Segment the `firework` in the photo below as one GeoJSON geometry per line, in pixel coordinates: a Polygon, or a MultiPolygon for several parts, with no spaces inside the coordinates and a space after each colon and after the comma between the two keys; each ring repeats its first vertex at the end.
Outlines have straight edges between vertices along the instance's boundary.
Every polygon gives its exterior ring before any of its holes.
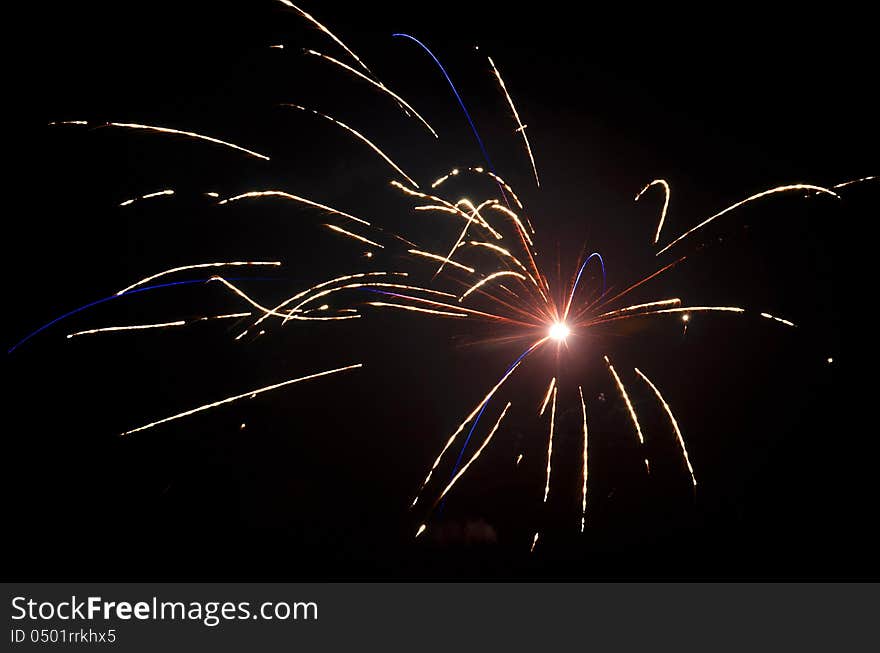
{"type": "MultiPolygon", "coordinates": [[[[257,293],[245,292],[237,283],[248,280],[221,276],[151,285],[155,280],[191,270],[280,266],[281,261],[233,261],[184,264],[149,275],[106,298],[72,311],[43,326],[21,342],[68,316],[105,301],[175,284],[210,282],[222,286],[251,310],[177,320],[91,328],[69,333],[67,337],[176,328],[210,320],[251,318],[233,340],[241,341],[247,333],[266,334],[271,325],[358,320],[353,329],[378,309],[411,313],[422,318],[450,318],[491,324],[499,341],[517,342],[518,349],[531,342],[487,391],[474,391],[474,398],[483,396],[466,416],[443,443],[411,502],[414,509],[423,493],[437,492],[417,520],[416,538],[427,532],[434,512],[493,442],[513,402],[507,401],[478,447],[468,457],[471,436],[478,432],[483,413],[498,411],[496,396],[510,378],[528,366],[549,341],[558,363],[576,337],[588,331],[598,338],[619,321],[677,315],[686,326],[695,313],[752,314],[753,306],[686,305],[683,299],[666,292],[650,302],[623,298],[686,260],[685,255],[627,281],[616,295],[606,291],[605,261],[598,251],[582,259],[570,283],[551,283],[535,243],[538,239],[528,210],[513,186],[497,173],[475,123],[450,76],[433,51],[413,35],[394,34],[420,47],[440,69],[468,123],[485,162],[453,168],[435,178],[427,193],[379,143],[330,115],[292,102],[281,105],[328,121],[379,158],[380,169],[402,178],[389,180],[396,201],[410,203],[407,215],[419,229],[418,236],[393,234],[381,225],[298,194],[280,190],[251,190],[233,195],[212,191],[203,193],[218,207],[248,200],[280,199],[318,210],[344,225],[321,223],[332,232],[358,244],[360,266],[387,255],[420,271],[427,265],[434,274],[424,282],[397,283],[410,272],[341,269],[331,278],[294,291],[280,303],[263,301],[257,293]],[[474,175],[492,189],[486,196],[452,194],[464,177],[474,175]],[[450,238],[439,244],[423,235],[434,222],[455,227],[450,238]],[[441,468],[450,472],[447,482],[430,484],[441,468]],[[593,284],[589,272],[601,273],[601,286],[593,284]],[[449,452],[463,440],[457,458],[449,452]]],[[[749,196],[711,215],[660,247],[672,190],[666,179],[653,179],[634,196],[637,202],[654,186],[665,193],[653,239],[659,257],[722,216],[763,198],[791,192],[840,198],[836,190],[878,178],[866,175],[828,187],[805,183],[780,185],[749,196]]],[[[437,139],[439,134],[411,104],[379,79],[356,53],[316,18],[288,0],[278,0],[344,50],[345,61],[310,48],[302,51],[319,67],[345,72],[346,82],[369,84],[422,124],[437,139]]],[[[542,506],[549,500],[555,437],[563,427],[559,369],[542,391],[547,369],[539,370],[526,405],[538,408],[539,419],[549,410],[542,506]]],[[[191,131],[136,123],[70,120],[48,123],[54,126],[94,126],[177,136],[218,145],[268,162],[270,157],[239,145],[191,131]]],[[[361,368],[360,362],[283,381],[200,406],[126,431],[125,436],[286,386],[361,368]]],[[[526,126],[492,57],[487,60],[515,121],[514,139],[521,139],[537,189],[542,187],[526,126]]],[[[631,396],[608,354],[603,359],[632,424],[647,473],[651,473],[643,430],[631,396]]],[[[587,406],[582,386],[578,385],[583,443],[581,454],[580,532],[587,524],[588,484],[589,440],[587,406]]],[[[658,387],[637,367],[634,372],[651,390],[669,418],[694,488],[698,485],[679,425],[658,387]]],[[[127,207],[140,200],[176,195],[170,188],[128,198],[118,205],[127,207]]],[[[793,328],[796,323],[769,313],[755,311],[764,319],[793,328]]],[[[566,438],[557,436],[557,462],[564,451],[566,438]]],[[[535,530],[529,551],[534,551],[541,533],[535,530]]],[[[524,454],[517,454],[514,466],[519,466],[524,454]]]]}

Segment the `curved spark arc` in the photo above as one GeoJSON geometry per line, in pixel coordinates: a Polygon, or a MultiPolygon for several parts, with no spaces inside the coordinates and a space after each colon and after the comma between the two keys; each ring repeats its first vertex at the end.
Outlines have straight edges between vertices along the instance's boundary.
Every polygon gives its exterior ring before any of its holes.
{"type": "MultiPolygon", "coordinates": [[[[115,293],[109,296],[87,303],[57,317],[44,324],[27,335],[7,350],[9,355],[35,336],[59,322],[65,319],[95,306],[111,301],[143,292],[169,287],[205,283],[209,282],[212,278],[202,278],[204,279],[184,280],[137,288],[121,295],[115,293]]],[[[243,277],[230,280],[237,281],[280,281],[276,278],[243,277]]]]}
{"type": "Polygon", "coordinates": [[[88,335],[93,335],[112,332],[121,332],[147,330],[170,327],[191,325],[197,322],[222,319],[235,319],[249,316],[253,314],[249,312],[226,314],[200,317],[188,320],[179,320],[170,322],[146,324],[104,327],[91,329],[71,333],[66,336],[69,339],[79,336],[88,335]]]}
{"type": "MultiPolygon", "coordinates": [[[[640,445],[644,447],[645,442],[638,418],[629,396],[620,378],[607,355],[603,357],[613,377],[626,406],[637,433],[640,445]]],[[[650,473],[650,464],[646,457],[644,460],[647,472],[650,473]]]]}
{"type": "MultiPolygon", "coordinates": [[[[100,126],[149,131],[159,133],[179,135],[220,145],[243,152],[253,157],[262,159],[268,161],[270,157],[232,143],[198,133],[170,128],[157,126],[134,123],[108,122],[100,126]]],[[[67,124],[87,124],[86,120],[81,122],[72,121],[67,124]]]]}
{"type": "Polygon", "coordinates": [[[649,385],[655,394],[668,416],[678,439],[686,465],[691,477],[694,488],[698,485],[695,477],[693,468],[690,461],[683,437],[680,430],[677,422],[670,407],[663,397],[658,388],[654,385],[650,379],[637,368],[635,368],[635,372],[649,385]]]}
{"type": "Polygon", "coordinates": [[[314,25],[322,32],[328,36],[359,64],[362,68],[372,75],[374,74],[359,57],[343,42],[331,31],[310,14],[288,0],[277,0],[281,3],[297,11],[301,16],[314,25]]]}
{"type": "Polygon", "coordinates": [[[150,428],[200,412],[245,398],[250,397],[296,383],[362,367],[363,363],[359,363],[312,374],[253,390],[218,401],[203,405],[196,408],[165,418],[147,424],[122,433],[123,436],[146,430],[150,428]]]}
{"type": "Polygon", "coordinates": [[[309,112],[325,119],[350,133],[367,145],[384,160],[398,173],[404,177],[414,188],[419,188],[419,185],[400,168],[385,152],[369,139],[358,131],[346,124],[324,113],[292,103],[281,103],[281,107],[295,108],[304,112],[309,112]]]}
{"type": "Polygon", "coordinates": [[[526,277],[518,273],[508,270],[504,270],[489,275],[472,286],[460,297],[458,301],[462,301],[471,294],[487,283],[501,276],[512,276],[524,281],[526,277]]]}
{"type": "Polygon", "coordinates": [[[879,178],[876,176],[868,176],[860,178],[854,179],[844,182],[833,185],[832,188],[841,188],[849,186],[855,184],[857,184],[874,180],[879,178]]]}
{"type": "Polygon", "coordinates": [[[635,197],[634,201],[638,201],[643,194],[650,188],[655,185],[661,185],[664,190],[664,202],[655,234],[653,242],[654,245],[658,244],[660,235],[666,216],[670,199],[670,188],[668,183],[662,179],[656,179],[647,184],[635,197]]]}
{"type": "Polygon", "coordinates": [[[465,419],[447,441],[432,465],[410,507],[415,507],[421,493],[428,484],[444,455],[467,425],[476,415],[477,419],[468,434],[453,470],[453,477],[457,472],[463,453],[486,406],[497,391],[521,363],[523,359],[548,340],[548,336],[536,342],[523,352],[511,365],[497,383],[465,419]]]}
{"type": "Polygon", "coordinates": [[[340,67],[362,79],[387,94],[415,116],[431,133],[435,138],[439,138],[438,134],[428,122],[407,102],[400,96],[389,89],[389,88],[379,81],[367,76],[348,65],[334,58],[307,48],[304,52],[308,54],[330,62],[340,67]]]}
{"type": "Polygon", "coordinates": [[[336,232],[369,245],[382,249],[384,249],[384,246],[376,242],[354,233],[332,224],[325,224],[324,226],[336,232]]]}
{"type": "Polygon", "coordinates": [[[129,199],[119,203],[118,207],[125,207],[131,205],[135,202],[141,200],[154,198],[162,196],[170,196],[175,194],[174,189],[165,189],[158,191],[152,192],[141,196],[129,199]]]}
{"type": "Polygon", "coordinates": [[[600,298],[605,295],[606,287],[606,275],[604,261],[602,257],[598,252],[595,252],[590,254],[580,267],[573,285],[564,311],[562,320],[564,320],[568,317],[573,299],[583,272],[587,265],[594,257],[597,258],[601,265],[603,284],[602,291],[600,298]]]}
{"type": "Polygon", "coordinates": [[[341,211],[329,206],[284,191],[276,190],[266,190],[262,191],[250,191],[233,196],[219,201],[217,205],[224,205],[244,199],[270,197],[278,197],[290,200],[310,206],[350,219],[366,226],[372,226],[370,222],[345,212],[341,211]]]}
{"type": "Polygon", "coordinates": [[[719,217],[743,205],[766,196],[774,194],[796,190],[810,190],[818,193],[827,194],[839,199],[839,195],[831,190],[820,186],[805,184],[793,184],[791,185],[779,186],[753,195],[732,205],[713,215],[681,235],[659,250],[655,255],[659,255],[666,251],[691,234],[705,226],[719,217]]]}
{"type": "Polygon", "coordinates": [[[537,188],[540,188],[540,183],[533,154],[530,145],[526,132],[526,126],[522,123],[513,101],[499,72],[491,57],[487,57],[489,62],[512,111],[518,127],[517,131],[521,132],[525,144],[526,150],[532,166],[537,188]]]}
{"type": "Polygon", "coordinates": [[[768,313],[763,312],[759,314],[766,319],[770,319],[783,324],[790,327],[796,327],[797,325],[789,320],[785,319],[772,315],[768,313]]]}
{"type": "Polygon", "coordinates": [[[234,261],[230,262],[215,262],[198,264],[194,264],[172,268],[155,274],[136,282],[117,292],[116,295],[122,295],[134,289],[158,278],[176,273],[182,271],[193,269],[199,269],[219,267],[258,266],[282,266],[280,261],[234,261]]]}
{"type": "Polygon", "coordinates": [[[416,38],[408,34],[402,33],[394,33],[391,37],[400,37],[408,39],[414,42],[422,48],[433,60],[444,76],[450,88],[453,92],[457,100],[469,123],[473,133],[488,165],[494,172],[494,167],[469,112],[445,68],[431,50],[426,45],[416,38]]]}

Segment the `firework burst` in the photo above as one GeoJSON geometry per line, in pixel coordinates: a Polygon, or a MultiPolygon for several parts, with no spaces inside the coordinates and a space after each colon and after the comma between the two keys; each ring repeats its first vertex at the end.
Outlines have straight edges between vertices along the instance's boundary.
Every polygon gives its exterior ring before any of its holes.
{"type": "MultiPolygon", "coordinates": [[[[434,171],[441,176],[419,183],[394,156],[361,130],[315,108],[290,102],[281,105],[351,136],[391,177],[388,187],[412,217],[436,217],[456,235],[438,251],[422,241],[419,228],[399,234],[379,223],[301,195],[299,189],[252,189],[232,195],[205,192],[219,210],[235,202],[280,200],[305,206],[328,219],[324,226],[334,235],[367,248],[367,259],[379,252],[394,252],[403,266],[363,272],[340,269],[337,274],[291,290],[283,301],[270,304],[242,290],[226,268],[281,267],[284,261],[220,261],[188,263],[149,274],[114,293],[117,298],[159,287],[155,282],[187,271],[210,270],[208,279],[238,299],[246,311],[134,325],[101,326],[70,333],[66,337],[186,327],[199,321],[231,319],[247,320],[247,326],[237,332],[235,340],[259,328],[259,333],[291,323],[359,320],[376,311],[404,311],[428,319],[454,319],[465,324],[490,323],[498,337],[521,341],[525,345],[490,388],[473,393],[477,403],[442,444],[412,500],[416,538],[429,531],[438,509],[460,480],[478,465],[482,453],[502,436],[510,408],[521,403],[537,410],[533,418],[546,420],[546,446],[541,442],[545,470],[543,488],[534,489],[545,504],[551,496],[559,404],[564,399],[559,376],[539,378],[542,391],[534,396],[504,396],[512,377],[536,368],[529,364],[543,352],[559,355],[568,349],[569,340],[587,331],[600,337],[613,325],[624,321],[680,317],[686,324],[695,313],[714,313],[734,319],[752,316],[794,328],[793,320],[766,312],[774,307],[689,304],[682,298],[666,296],[629,304],[631,294],[687,260],[682,248],[708,225],[755,202],[774,195],[825,195],[838,201],[847,186],[876,179],[868,176],[828,187],[800,182],[771,186],[723,208],[673,238],[662,238],[672,195],[669,183],[661,178],[649,182],[634,197],[644,203],[664,191],[655,229],[647,231],[642,246],[652,246],[659,262],[649,273],[631,279],[613,294],[606,288],[605,261],[597,251],[583,257],[564,284],[551,282],[546,259],[536,246],[542,235],[532,224],[539,222],[509,183],[495,170],[474,123],[450,77],[434,53],[413,35],[395,34],[411,43],[397,42],[396,47],[420,46],[440,69],[468,121],[486,164],[434,171]],[[483,197],[456,195],[456,183],[468,174],[488,179],[492,191],[483,197]],[[463,462],[485,411],[497,417],[480,444],[463,462]],[[438,484],[435,476],[444,464],[451,470],[446,481],[438,484]],[[426,281],[409,281],[409,275],[426,281]]],[[[300,53],[315,65],[367,85],[401,108],[401,119],[413,118],[435,138],[443,137],[403,96],[387,87],[350,47],[318,19],[287,0],[278,1],[317,29],[341,50],[339,58],[307,48],[300,53]]],[[[652,473],[642,425],[629,392],[642,381],[666,413],[680,449],[682,468],[696,489],[697,476],[678,420],[656,384],[640,368],[615,369],[612,351],[603,357],[608,375],[626,408],[627,420],[621,427],[631,431],[639,446],[646,474],[652,473]]],[[[271,157],[244,146],[190,130],[126,122],[66,120],[49,123],[54,128],[111,128],[182,137],[271,163],[271,157]]],[[[241,392],[125,431],[126,437],[261,393],[361,368],[359,361],[241,392]]],[[[536,188],[541,188],[538,161],[519,111],[494,60],[488,56],[488,67],[515,121],[510,136],[521,139],[536,188]]],[[[589,524],[589,404],[581,385],[576,386],[582,425],[580,532],[589,524]]],[[[175,196],[174,189],[153,190],[122,201],[120,207],[154,198],[175,196]]],[[[36,330],[10,350],[62,319],[65,315],[36,330]]],[[[537,531],[528,545],[534,551],[541,535],[537,531]]]]}

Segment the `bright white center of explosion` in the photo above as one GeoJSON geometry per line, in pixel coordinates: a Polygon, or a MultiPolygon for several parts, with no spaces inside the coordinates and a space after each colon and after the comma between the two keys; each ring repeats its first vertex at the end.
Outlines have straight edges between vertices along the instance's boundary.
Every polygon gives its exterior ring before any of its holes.
{"type": "Polygon", "coordinates": [[[568,326],[562,322],[557,322],[552,325],[549,331],[549,337],[552,339],[560,342],[565,340],[570,333],[571,332],[568,326]]]}

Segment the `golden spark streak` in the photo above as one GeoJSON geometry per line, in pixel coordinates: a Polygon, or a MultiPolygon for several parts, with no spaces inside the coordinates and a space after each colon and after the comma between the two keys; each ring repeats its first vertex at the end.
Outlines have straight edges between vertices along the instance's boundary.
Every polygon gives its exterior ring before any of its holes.
{"type": "Polygon", "coordinates": [[[418,307],[400,304],[375,301],[377,302],[368,302],[368,305],[379,307],[395,308],[410,311],[423,313],[440,316],[457,317],[467,317],[467,314],[463,313],[456,313],[418,307]]]}
{"type": "Polygon", "coordinates": [[[522,122],[511,97],[508,91],[500,73],[494,63],[491,57],[487,58],[495,74],[501,88],[514,115],[518,127],[517,131],[521,132],[532,167],[537,187],[540,188],[540,184],[535,162],[525,130],[525,126],[522,122]]]}
{"type": "Polygon", "coordinates": [[[770,314],[766,313],[760,313],[761,316],[765,318],[777,321],[790,327],[796,327],[796,324],[788,320],[774,316],[770,314]]]}
{"type": "Polygon", "coordinates": [[[491,243],[487,242],[470,241],[469,244],[472,246],[484,247],[492,250],[504,256],[508,257],[527,275],[529,279],[535,286],[546,302],[547,300],[543,290],[534,277],[529,273],[527,269],[521,261],[506,249],[491,243]]]}
{"type": "Polygon", "coordinates": [[[600,318],[612,316],[623,313],[634,311],[645,308],[649,308],[657,306],[677,306],[681,304],[681,300],[678,298],[673,298],[671,299],[661,300],[640,304],[630,306],[597,315],[597,318],[600,318]]]}
{"type": "Polygon", "coordinates": [[[670,199],[670,188],[667,182],[662,179],[656,179],[647,184],[635,197],[634,201],[638,201],[643,194],[651,187],[655,185],[660,185],[664,188],[665,197],[654,239],[653,244],[658,244],[660,233],[665,220],[670,199]]]}
{"type": "Polygon", "coordinates": [[[461,269],[471,274],[475,273],[475,269],[456,262],[437,254],[426,252],[420,250],[410,249],[408,253],[419,256],[447,263],[453,266],[461,269]]]}
{"type": "Polygon", "coordinates": [[[219,193],[215,192],[206,192],[205,195],[209,197],[216,198],[220,197],[219,196],[219,193]]]}
{"type": "MultiPolygon", "coordinates": [[[[609,369],[624,400],[626,406],[636,430],[640,445],[644,446],[645,442],[637,416],[636,412],[632,404],[628,394],[621,380],[609,359],[605,354],[604,359],[609,369]]],[[[649,474],[650,472],[650,466],[646,457],[644,461],[649,474]]]]}
{"type": "MultiPolygon", "coordinates": [[[[516,194],[507,182],[496,174],[487,171],[480,167],[470,167],[466,170],[479,174],[485,174],[491,177],[505,189],[513,198],[519,209],[523,209],[524,207],[516,194]]],[[[455,168],[445,175],[439,178],[432,183],[432,189],[446,182],[450,177],[456,176],[461,173],[459,169],[455,168]]]]}
{"type": "Polygon", "coordinates": [[[534,247],[534,244],[525,228],[516,213],[515,213],[506,207],[496,202],[491,204],[489,208],[494,209],[506,215],[512,219],[525,240],[528,242],[529,246],[534,247]]]}
{"type": "Polygon", "coordinates": [[[515,465],[516,463],[517,467],[521,461],[523,457],[523,454],[519,454],[516,459],[515,465]]]}
{"type": "Polygon", "coordinates": [[[324,226],[332,230],[352,238],[373,246],[384,249],[384,246],[380,244],[361,236],[345,230],[335,225],[329,224],[325,224],[324,226]]]}
{"type": "Polygon", "coordinates": [[[127,206],[132,204],[138,200],[148,199],[160,196],[169,195],[174,195],[175,191],[171,189],[163,190],[151,193],[138,197],[129,199],[124,201],[119,204],[120,207],[127,206]]]}
{"type": "Polygon", "coordinates": [[[78,336],[121,331],[153,329],[158,328],[189,325],[201,321],[238,318],[250,316],[251,312],[242,312],[240,313],[225,314],[213,316],[206,316],[189,320],[180,320],[171,322],[136,325],[105,327],[76,332],[67,335],[68,339],[78,336]]]}
{"type": "Polygon", "coordinates": [[[170,128],[132,123],[107,122],[105,126],[143,130],[161,133],[185,136],[195,139],[210,142],[241,151],[251,156],[269,161],[269,157],[259,153],[229,142],[218,139],[197,133],[170,128]]]}
{"type": "Polygon", "coordinates": [[[189,410],[145,425],[122,433],[122,435],[127,435],[148,429],[164,423],[172,421],[228,403],[280,388],[288,385],[362,367],[362,363],[341,367],[289,380],[247,392],[189,410]]]}
{"type": "Polygon", "coordinates": [[[663,397],[658,388],[652,383],[650,379],[637,368],[635,368],[635,372],[651,387],[667,414],[670,420],[682,450],[683,456],[687,467],[691,475],[693,486],[696,487],[697,483],[694,475],[694,471],[689,458],[683,437],[670,407],[663,397]]]}
{"type": "Polygon", "coordinates": [[[223,205],[243,199],[269,197],[279,197],[308,205],[352,220],[370,227],[371,223],[350,214],[311,200],[279,190],[266,190],[264,191],[251,191],[227,198],[219,202],[218,205],[223,205]]]}
{"type": "Polygon", "coordinates": [[[95,334],[109,332],[152,329],[177,326],[182,326],[188,323],[184,319],[177,321],[161,323],[138,325],[118,326],[93,329],[71,333],[66,336],[69,339],[77,336],[95,334]]]}
{"type": "Polygon", "coordinates": [[[510,193],[518,207],[521,211],[524,207],[516,194],[513,190],[511,186],[500,177],[496,174],[490,171],[485,171],[480,168],[473,169],[478,172],[487,174],[500,184],[510,193]]]}
{"type": "Polygon", "coordinates": [[[838,194],[824,187],[807,184],[795,184],[789,185],[781,186],[764,191],[751,196],[734,204],[711,216],[699,224],[685,232],[656,253],[657,256],[669,249],[686,237],[705,226],[717,218],[743,205],[763,197],[773,194],[795,190],[810,190],[820,193],[828,194],[834,197],[839,198],[838,194]]]}
{"type": "Polygon", "coordinates": [[[521,280],[525,280],[525,276],[516,272],[510,271],[500,271],[489,275],[475,284],[464,293],[458,300],[460,302],[475,291],[487,283],[501,276],[512,276],[520,279],[521,280]]]}
{"type": "Polygon", "coordinates": [[[68,121],[57,121],[49,122],[48,125],[51,126],[78,125],[83,126],[88,125],[88,121],[76,120],[72,120],[68,121]]]}
{"type": "Polygon", "coordinates": [[[276,261],[235,261],[231,262],[217,262],[189,265],[172,268],[147,277],[117,292],[117,296],[121,295],[137,287],[163,276],[186,270],[218,267],[237,266],[280,266],[282,262],[276,261]]]}
{"type": "Polygon", "coordinates": [[[477,219],[458,208],[457,204],[462,204],[466,202],[473,208],[473,204],[469,202],[466,198],[461,200],[455,205],[439,197],[427,194],[408,188],[396,180],[393,180],[389,183],[394,187],[411,196],[439,203],[440,206],[432,205],[420,206],[414,207],[414,210],[429,210],[440,211],[453,214],[458,215],[485,228],[491,232],[496,239],[502,239],[502,236],[496,231],[479,215],[477,219]]]}
{"type": "Polygon", "coordinates": [[[387,94],[398,102],[409,111],[432,133],[435,138],[439,138],[437,133],[427,121],[407,102],[403,98],[392,91],[381,82],[365,75],[344,63],[334,58],[310,49],[306,49],[305,52],[310,55],[316,56],[326,61],[331,62],[366,81],[383,92],[387,94]]]}
{"type": "Polygon", "coordinates": [[[583,534],[585,527],[585,518],[587,502],[588,461],[588,434],[587,417],[585,403],[582,388],[578,387],[582,410],[583,422],[583,461],[582,474],[583,478],[582,489],[582,508],[581,531],[583,534]]]}
{"type": "Polygon", "coordinates": [[[499,427],[508,410],[513,405],[509,401],[502,411],[498,419],[492,428],[490,432],[482,444],[465,465],[459,471],[435,501],[435,505],[440,502],[443,498],[451,489],[456,482],[462,477],[469,467],[480,455],[492,438],[499,427]]]}
{"type": "Polygon", "coordinates": [[[282,103],[281,106],[293,108],[319,116],[329,121],[350,133],[367,145],[382,158],[397,172],[407,179],[408,182],[416,188],[420,186],[410,177],[387,155],[376,145],[361,133],[342,122],[326,114],[296,104],[288,103],[282,103]]]}
{"type": "Polygon", "coordinates": [[[432,188],[435,188],[445,182],[451,176],[455,176],[459,174],[459,169],[455,168],[448,173],[435,180],[431,185],[432,188]]]}
{"type": "Polygon", "coordinates": [[[534,552],[537,543],[539,538],[539,532],[535,532],[532,543],[530,549],[530,553],[534,552]]]}
{"type": "MultiPolygon", "coordinates": [[[[518,367],[524,358],[524,356],[512,366],[496,385],[492,388],[458,427],[447,441],[432,465],[418,492],[411,505],[411,507],[415,506],[421,493],[430,481],[434,472],[439,465],[444,455],[464,429],[483,407],[494,395],[497,391],[518,367]]],[[[531,351],[538,347],[548,339],[545,337],[534,344],[531,351]]]]}
{"type": "Polygon", "coordinates": [[[426,524],[421,524],[419,527],[415,537],[418,538],[421,534],[425,532],[426,528],[426,524]]]}
{"type": "Polygon", "coordinates": [[[499,320],[527,327],[533,327],[537,325],[518,321],[513,319],[463,307],[459,305],[451,305],[441,302],[439,302],[425,298],[405,295],[398,296],[403,299],[424,303],[431,305],[449,309],[456,311],[461,311],[470,314],[477,315],[491,319],[499,320]]]}
{"type": "Polygon", "coordinates": [[[555,419],[557,392],[557,388],[554,388],[551,409],[550,431],[549,432],[547,457],[546,480],[543,501],[546,503],[549,494],[551,471],[552,447],[555,424],[555,419]]]}
{"type": "MultiPolygon", "coordinates": [[[[470,220],[464,226],[458,238],[441,264],[435,273],[435,277],[441,273],[445,264],[451,262],[451,258],[455,251],[463,242],[470,224],[470,220]]],[[[482,217],[480,213],[480,209],[484,208],[487,204],[491,204],[492,200],[488,200],[475,207],[468,199],[462,199],[456,204],[463,204],[471,207],[471,216],[478,216],[482,222],[488,226],[488,224],[482,217]]]]}
{"type": "Polygon", "coordinates": [[[855,179],[837,184],[831,187],[834,188],[842,188],[854,184],[870,181],[879,178],[875,176],[867,176],[859,179],[855,179]]]}
{"type": "Polygon", "coordinates": [[[556,379],[557,378],[553,377],[550,382],[545,396],[539,411],[539,416],[543,416],[550,399],[556,383],[556,379]]]}
{"type": "Polygon", "coordinates": [[[676,313],[709,312],[731,312],[741,314],[745,312],[745,309],[737,307],[709,306],[694,306],[692,307],[685,307],[665,309],[622,315],[605,319],[598,319],[590,324],[598,324],[616,321],[623,319],[663,314],[676,313]]]}
{"type": "Polygon", "coordinates": [[[301,16],[314,25],[321,31],[327,35],[345,51],[350,56],[365,70],[372,75],[373,74],[363,61],[351,50],[334,34],[325,26],[310,14],[305,11],[288,0],[278,0],[283,4],[297,11],[301,16]]]}

